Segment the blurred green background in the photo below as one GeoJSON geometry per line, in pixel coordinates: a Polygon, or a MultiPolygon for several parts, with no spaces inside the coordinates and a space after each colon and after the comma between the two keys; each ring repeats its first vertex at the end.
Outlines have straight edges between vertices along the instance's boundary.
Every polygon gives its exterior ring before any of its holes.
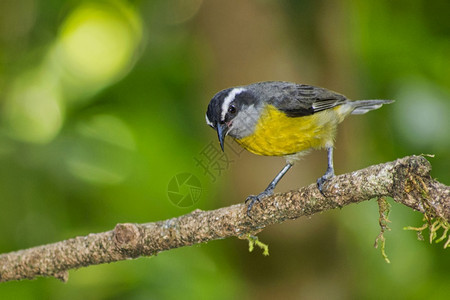
{"type": "MultiPolygon", "coordinates": [[[[362,116],[349,117],[340,127],[335,150],[335,166],[338,174],[412,154],[431,153],[434,177],[450,185],[450,17],[450,2],[446,0],[372,1],[293,1],[244,0],[79,1],[6,0],[0,2],[0,253],[8,252],[110,229],[118,222],[150,222],[178,216],[196,209],[207,210],[242,202],[248,195],[261,191],[285,163],[282,158],[258,157],[228,145],[226,149],[227,161],[221,160],[220,168],[203,169],[199,163],[208,147],[217,146],[217,136],[205,123],[204,116],[209,99],[220,89],[265,80],[283,80],[323,86],[344,94],[353,99],[395,99],[396,103],[362,116]],[[194,175],[201,183],[202,193],[193,205],[175,206],[168,197],[168,184],[175,175],[185,172],[194,175]]],[[[249,254],[246,241],[230,239],[164,252],[157,256],[70,271],[69,283],[46,279],[0,284],[0,299],[272,299],[276,297],[287,299],[447,299],[450,294],[450,255],[441,245],[418,241],[415,233],[402,230],[404,226],[422,225],[421,215],[391,201],[391,231],[386,234],[386,250],[392,264],[386,264],[373,243],[379,231],[377,204],[373,201],[266,228],[258,237],[269,245],[270,256],[264,257],[258,249],[249,254]]],[[[276,189],[282,191],[313,183],[326,169],[325,151],[316,151],[296,165],[276,189]]]]}

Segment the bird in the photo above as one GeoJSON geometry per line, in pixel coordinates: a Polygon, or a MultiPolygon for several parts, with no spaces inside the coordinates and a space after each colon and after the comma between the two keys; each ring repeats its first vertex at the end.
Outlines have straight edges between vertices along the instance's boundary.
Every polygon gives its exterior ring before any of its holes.
{"type": "Polygon", "coordinates": [[[310,85],[281,81],[265,81],[242,86],[231,87],[218,92],[213,96],[208,105],[205,117],[208,125],[216,130],[221,149],[224,151],[225,136],[230,136],[245,149],[255,154],[265,156],[278,156],[286,158],[286,164],[270,183],[265,190],[257,195],[251,195],[247,197],[247,215],[251,217],[250,213],[254,204],[273,194],[276,186],[282,178],[301,157],[313,149],[327,149],[327,169],[324,175],[317,179],[317,187],[324,196],[324,188],[327,181],[334,177],[333,150],[337,127],[349,114],[364,114],[369,111],[380,108],[384,104],[395,102],[391,100],[367,100],[351,101],[346,96],[324,88],[310,85]]]}

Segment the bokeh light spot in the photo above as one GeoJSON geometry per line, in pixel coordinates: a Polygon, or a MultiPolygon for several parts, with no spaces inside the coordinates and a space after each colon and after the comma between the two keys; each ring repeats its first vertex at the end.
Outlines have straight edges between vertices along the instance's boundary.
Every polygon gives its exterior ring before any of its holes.
{"type": "MultiPolygon", "coordinates": [[[[62,25],[60,34],[49,48],[41,63],[30,71],[25,71],[12,81],[12,89],[6,94],[4,116],[10,135],[17,139],[28,142],[41,143],[49,142],[60,132],[64,119],[64,113],[67,109],[68,103],[91,99],[95,93],[116,81],[130,70],[136,59],[138,49],[142,39],[142,22],[138,15],[131,6],[120,1],[102,2],[85,2],[73,10],[62,25]]],[[[125,142],[128,146],[133,147],[130,143],[125,142]]],[[[128,139],[122,134],[122,139],[128,139]]]]}
{"type": "Polygon", "coordinates": [[[401,85],[395,97],[397,101],[394,106],[396,117],[397,127],[400,131],[402,136],[412,145],[419,147],[424,147],[429,148],[429,145],[444,146],[449,143],[448,135],[448,131],[450,127],[450,120],[448,117],[450,114],[449,98],[439,87],[423,81],[414,79],[401,85]]]}
{"type": "Polygon", "coordinates": [[[101,114],[95,116],[88,121],[80,124],[77,129],[83,136],[93,138],[104,141],[113,145],[131,150],[135,150],[135,141],[132,135],[131,131],[125,123],[120,119],[114,116],[106,114],[101,114]]]}
{"type": "Polygon", "coordinates": [[[53,139],[59,131],[62,125],[64,117],[64,108],[61,104],[61,95],[57,86],[54,85],[50,74],[43,73],[38,71],[35,71],[21,75],[16,81],[8,95],[3,111],[7,126],[10,131],[9,133],[19,140],[36,143],[45,143],[53,139]]]}
{"type": "Polygon", "coordinates": [[[137,22],[137,16],[131,15],[132,20],[129,19],[130,13],[124,16],[123,12],[126,8],[117,9],[106,3],[86,3],[74,11],[68,18],[62,28],[59,44],[62,56],[61,59],[72,76],[76,76],[80,80],[95,83],[105,83],[123,71],[130,61],[141,37],[140,27],[132,25],[137,22]]]}
{"type": "Polygon", "coordinates": [[[79,123],[76,129],[78,135],[77,140],[77,144],[70,147],[66,160],[69,171],[75,176],[85,181],[95,184],[116,184],[121,182],[129,175],[132,163],[135,147],[135,140],[130,129],[122,120],[115,116],[104,114],[100,114],[92,116],[85,120],[79,123]]]}

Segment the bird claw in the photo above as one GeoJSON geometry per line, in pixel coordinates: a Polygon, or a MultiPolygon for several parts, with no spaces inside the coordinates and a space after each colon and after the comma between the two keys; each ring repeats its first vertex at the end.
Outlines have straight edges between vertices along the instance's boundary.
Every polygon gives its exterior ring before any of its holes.
{"type": "Polygon", "coordinates": [[[333,176],[334,178],[334,174],[330,175],[326,174],[325,175],[317,179],[317,185],[318,189],[323,196],[326,197],[327,197],[324,192],[324,188],[325,186],[329,181],[333,176]]]}
{"type": "Polygon", "coordinates": [[[261,204],[261,200],[258,194],[257,196],[254,195],[250,195],[250,197],[249,195],[245,201],[245,204],[247,204],[247,202],[250,202],[247,207],[247,209],[246,213],[249,218],[251,218],[250,212],[254,204],[257,202],[260,204],[261,204]]]}
{"type": "Polygon", "coordinates": [[[273,194],[273,189],[269,189],[271,190],[266,190],[261,193],[258,195],[252,195],[248,196],[246,200],[245,199],[245,204],[247,204],[247,202],[251,202],[248,205],[246,214],[247,214],[248,217],[251,218],[250,212],[254,204],[257,202],[260,204],[262,199],[269,196],[273,194]]]}

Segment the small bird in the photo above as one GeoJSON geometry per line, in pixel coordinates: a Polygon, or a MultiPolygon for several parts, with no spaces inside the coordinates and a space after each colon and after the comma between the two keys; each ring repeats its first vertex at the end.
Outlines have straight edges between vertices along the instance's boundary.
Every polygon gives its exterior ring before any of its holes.
{"type": "Polygon", "coordinates": [[[265,197],[272,195],[277,184],[298,159],[312,149],[327,149],[328,166],[324,175],[317,180],[318,189],[323,194],[324,184],[334,176],[333,157],[333,147],[337,126],[348,114],[362,114],[393,102],[393,100],[369,100],[351,101],[342,95],[324,88],[309,85],[275,81],[267,81],[253,84],[225,89],[219,92],[211,99],[206,112],[206,123],[217,131],[218,137],[222,151],[224,151],[224,139],[228,135],[235,139],[244,149],[256,154],[266,156],[283,156],[286,160],[286,165],[275,177],[263,192],[257,195],[250,195],[245,202],[249,202],[247,209],[247,214],[250,218],[250,212],[255,202],[259,202],[265,197]]]}

